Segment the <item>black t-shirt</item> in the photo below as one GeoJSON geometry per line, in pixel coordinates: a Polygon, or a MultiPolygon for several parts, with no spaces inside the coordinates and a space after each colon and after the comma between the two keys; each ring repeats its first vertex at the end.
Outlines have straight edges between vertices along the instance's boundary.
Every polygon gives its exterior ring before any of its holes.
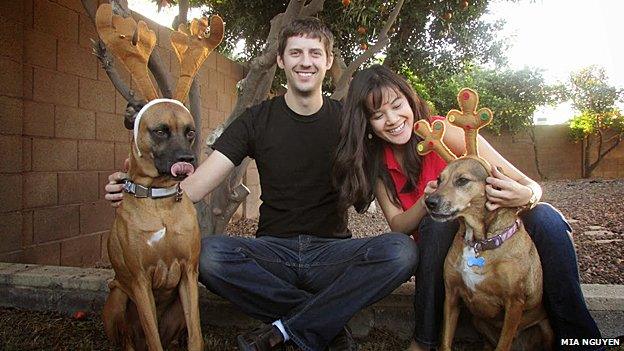
{"type": "Polygon", "coordinates": [[[317,113],[307,116],[298,115],[288,107],[283,96],[279,96],[248,109],[227,128],[212,147],[222,153],[238,166],[246,156],[255,159],[260,177],[261,197],[260,215],[257,236],[267,235],[281,237],[288,237],[303,234],[325,237],[350,237],[345,213],[338,213],[337,206],[338,194],[331,182],[332,162],[339,138],[339,118],[342,107],[340,102],[324,97],[322,107],[317,113]]]}

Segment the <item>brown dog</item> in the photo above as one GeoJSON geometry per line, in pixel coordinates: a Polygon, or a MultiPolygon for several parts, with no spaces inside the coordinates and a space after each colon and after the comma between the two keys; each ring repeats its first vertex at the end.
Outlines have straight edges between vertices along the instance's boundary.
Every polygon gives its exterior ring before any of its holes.
{"type": "Polygon", "coordinates": [[[117,209],[115,221],[108,240],[108,253],[116,278],[109,284],[110,292],[103,311],[103,320],[106,333],[111,340],[121,344],[124,350],[162,350],[186,328],[188,332],[188,350],[201,350],[203,346],[198,305],[198,264],[200,249],[200,234],[194,206],[190,199],[180,191],[179,182],[185,176],[193,172],[195,159],[193,155],[194,125],[191,115],[181,103],[166,98],[152,101],[142,109],[135,121],[126,121],[127,128],[134,126],[135,136],[130,159],[129,176],[131,181],[125,184],[123,202],[117,209]]]}
{"type": "Polygon", "coordinates": [[[538,343],[525,349],[534,350],[540,348],[550,349],[553,341],[553,335],[542,302],[542,274],[539,256],[533,243],[517,216],[518,208],[500,208],[491,212],[486,209],[486,196],[485,189],[488,172],[482,161],[471,157],[465,157],[451,162],[439,177],[437,190],[424,201],[433,220],[446,221],[459,218],[460,226],[446,258],[444,268],[445,289],[444,322],[441,350],[451,350],[452,343],[459,314],[459,298],[463,300],[473,315],[473,324],[497,350],[510,350],[513,342],[514,347],[526,348],[518,342],[514,343],[514,339],[520,331],[533,327],[529,338],[538,343]],[[541,331],[542,341],[535,339],[536,327],[541,331]]]}

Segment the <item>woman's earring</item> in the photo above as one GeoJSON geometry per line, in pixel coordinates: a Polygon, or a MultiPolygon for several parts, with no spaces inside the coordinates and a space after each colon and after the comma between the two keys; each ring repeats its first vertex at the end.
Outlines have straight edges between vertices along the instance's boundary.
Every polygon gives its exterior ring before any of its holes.
{"type": "Polygon", "coordinates": [[[370,141],[373,137],[371,133],[368,133],[367,136],[370,141]]]}

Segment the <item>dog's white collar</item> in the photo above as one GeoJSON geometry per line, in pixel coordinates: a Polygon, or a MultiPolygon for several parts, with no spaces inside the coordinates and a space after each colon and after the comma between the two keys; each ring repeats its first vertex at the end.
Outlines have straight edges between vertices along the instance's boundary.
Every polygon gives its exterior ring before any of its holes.
{"type": "Polygon", "coordinates": [[[123,191],[133,195],[138,198],[162,198],[174,196],[176,201],[180,201],[183,193],[182,189],[180,187],[179,183],[173,186],[165,188],[158,188],[146,187],[135,183],[129,180],[125,180],[123,186],[123,191]]]}
{"type": "Polygon", "coordinates": [[[137,151],[139,157],[141,157],[141,153],[138,146],[138,137],[139,127],[140,121],[143,115],[148,109],[157,104],[162,103],[172,103],[182,107],[188,112],[190,113],[189,111],[183,103],[177,100],[173,99],[164,98],[155,99],[150,101],[145,105],[141,109],[137,114],[134,123],[133,134],[134,140],[134,144],[137,151]]]}

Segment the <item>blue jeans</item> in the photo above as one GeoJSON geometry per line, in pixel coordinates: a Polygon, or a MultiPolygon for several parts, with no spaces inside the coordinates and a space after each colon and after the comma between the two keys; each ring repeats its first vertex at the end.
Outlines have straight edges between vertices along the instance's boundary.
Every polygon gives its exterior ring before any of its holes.
{"type": "Polygon", "coordinates": [[[359,310],[383,298],[412,276],[418,261],[417,247],[410,237],[399,233],[387,233],[380,236],[360,239],[329,239],[303,235],[287,238],[264,236],[257,238],[248,238],[217,235],[203,238],[200,262],[200,280],[207,288],[238,306],[247,314],[266,323],[281,319],[291,339],[304,351],[323,350],[359,310]]]}
{"type": "MultiPolygon", "coordinates": [[[[544,304],[555,335],[555,349],[562,349],[560,340],[570,338],[600,338],[601,334],[588,310],[581,290],[576,255],[573,244],[568,234],[572,230],[559,211],[547,203],[540,203],[534,209],[521,213],[521,218],[537,249],[541,262],[543,273],[544,304]]],[[[415,313],[415,327],[414,340],[433,348],[438,345],[443,316],[444,291],[443,272],[443,263],[458,228],[457,221],[441,223],[433,221],[428,215],[422,221],[419,227],[419,265],[416,272],[415,297],[414,303],[415,313]]]]}

